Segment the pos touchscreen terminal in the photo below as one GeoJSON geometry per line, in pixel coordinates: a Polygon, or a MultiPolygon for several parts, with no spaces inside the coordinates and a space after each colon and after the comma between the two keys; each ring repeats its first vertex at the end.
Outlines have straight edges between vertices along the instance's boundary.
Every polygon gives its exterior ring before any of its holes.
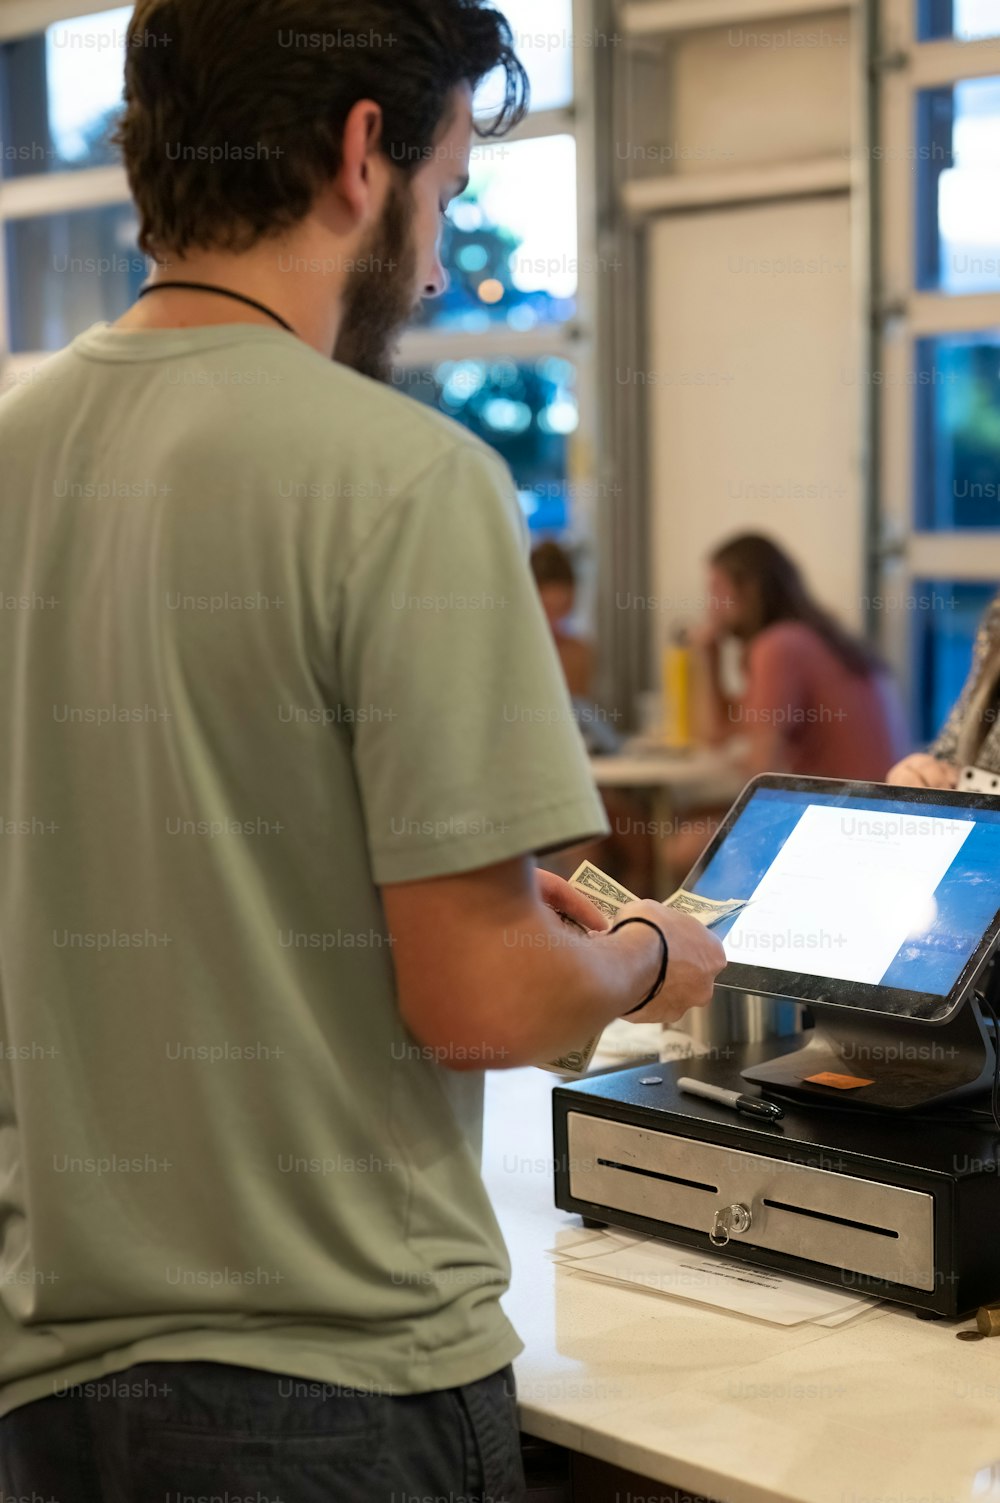
{"type": "Polygon", "coordinates": [[[747,906],[716,928],[730,962],[719,981],[729,988],[808,1003],[816,1022],[804,1049],[745,1071],[747,1079],[810,1097],[896,1109],[914,1108],[981,1089],[992,1076],[994,1057],[983,1023],[976,992],[1000,934],[1000,801],[991,795],[766,776],[750,782],[684,885],[699,895],[748,899],[747,906]]]}
{"type": "Polygon", "coordinates": [[[987,1102],[953,1102],[995,1082],[995,1050],[981,1013],[994,1011],[993,956],[1000,927],[1000,798],[978,793],[905,790],[876,785],[765,776],[747,786],[685,884],[696,893],[716,899],[741,899],[746,906],[716,927],[729,957],[720,985],[806,1003],[815,1023],[798,1037],[712,1050],[695,1058],[671,1058],[557,1087],[553,1094],[556,1205],[592,1224],[617,1225],[708,1253],[897,1301],[931,1314],[954,1317],[1000,1296],[1000,1141],[987,1102]],[[730,1098],[760,1092],[783,1109],[778,1119],[738,1114],[730,1098]]]}

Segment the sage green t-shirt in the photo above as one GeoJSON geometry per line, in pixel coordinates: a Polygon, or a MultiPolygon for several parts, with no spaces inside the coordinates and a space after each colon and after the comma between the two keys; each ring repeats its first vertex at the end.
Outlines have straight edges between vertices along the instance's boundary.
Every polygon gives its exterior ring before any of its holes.
{"type": "Polygon", "coordinates": [[[239,325],[137,334],[95,327],[0,405],[0,1024],[0,1412],[147,1360],[211,1360],[350,1387],[408,1394],[471,1382],[506,1364],[521,1348],[499,1305],[510,1275],[505,1249],[478,1172],[484,1068],[459,1074],[414,1041],[400,1020],[379,886],[471,870],[602,832],[606,826],[526,560],[524,528],[509,471],[485,445],[408,398],[328,362],[280,329],[239,325]]]}

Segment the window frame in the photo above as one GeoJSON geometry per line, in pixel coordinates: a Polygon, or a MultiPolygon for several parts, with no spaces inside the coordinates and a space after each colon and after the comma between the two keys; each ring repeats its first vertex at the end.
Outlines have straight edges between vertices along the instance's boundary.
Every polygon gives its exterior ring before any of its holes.
{"type": "Polygon", "coordinates": [[[975,41],[918,39],[918,0],[882,0],[881,29],[875,62],[879,77],[877,117],[879,127],[875,224],[879,291],[873,311],[878,334],[877,370],[871,372],[881,445],[878,522],[872,542],[870,577],[877,582],[879,604],[870,607],[884,651],[901,680],[917,725],[920,695],[918,648],[921,633],[910,609],[902,604],[919,597],[921,581],[1000,582],[1000,524],[996,530],[932,530],[920,524],[916,483],[919,349],[920,341],[942,335],[1000,331],[1000,291],[984,293],[921,291],[918,286],[917,168],[918,164],[917,102],[920,91],[1000,74],[1000,37],[975,41]]]}
{"type": "MultiPolygon", "coordinates": [[[[7,226],[10,221],[89,209],[132,204],[126,174],[121,166],[100,166],[71,171],[31,174],[15,177],[0,177],[0,391],[27,378],[54,352],[40,351],[13,353],[10,347],[11,324],[7,258],[7,226]]],[[[45,31],[50,25],[115,7],[100,0],[9,0],[0,7],[0,45],[45,31]]]]}
{"type": "MultiPolygon", "coordinates": [[[[576,314],[570,321],[519,332],[500,325],[480,332],[426,328],[405,333],[395,362],[401,371],[455,360],[511,360],[527,363],[550,355],[567,360],[577,369],[578,432],[568,437],[568,480],[574,500],[568,537],[571,544],[593,548],[600,524],[597,514],[602,436],[600,431],[596,347],[599,295],[599,258],[597,216],[595,89],[593,48],[578,44],[573,47],[574,101],[566,107],[532,113],[503,139],[509,145],[559,135],[571,135],[576,141],[577,185],[577,259],[579,267],[576,314]]],[[[594,0],[573,0],[573,37],[596,33],[594,0]]],[[[583,614],[590,615],[589,601],[584,599],[583,614]]]]}
{"type": "MultiPolygon", "coordinates": [[[[573,535],[593,539],[597,528],[589,498],[597,493],[599,440],[583,445],[582,434],[598,434],[598,408],[594,345],[598,298],[596,209],[593,47],[573,46],[574,99],[570,106],[533,113],[504,139],[511,144],[565,133],[575,138],[577,150],[577,257],[580,267],[576,317],[568,323],[520,332],[501,327],[478,334],[420,329],[403,335],[397,362],[401,369],[459,359],[509,359],[530,361],[553,354],[569,360],[576,366],[580,422],[578,433],[569,437],[571,481],[579,495],[574,515],[573,535]]],[[[27,378],[52,352],[12,353],[6,254],[6,227],[10,220],[131,203],[125,170],[114,165],[0,179],[0,388],[27,378]]],[[[103,8],[99,0],[9,0],[0,7],[0,44],[42,31],[59,21],[95,13],[103,8]]],[[[573,0],[574,37],[594,31],[594,0],[573,0]]]]}

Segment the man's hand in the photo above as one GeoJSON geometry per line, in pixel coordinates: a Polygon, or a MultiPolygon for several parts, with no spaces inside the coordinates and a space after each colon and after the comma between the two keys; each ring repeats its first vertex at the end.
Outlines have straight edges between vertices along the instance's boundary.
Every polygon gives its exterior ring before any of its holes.
{"type": "Polygon", "coordinates": [[[886,780],[890,784],[900,786],[953,789],[957,786],[957,769],[950,764],[923,752],[907,757],[890,770],[886,780]]]}
{"type": "Polygon", "coordinates": [[[604,931],[610,927],[606,916],[581,892],[560,876],[539,868],[535,874],[539,892],[543,902],[557,913],[571,918],[588,931],[604,931]]]}
{"type": "MultiPolygon", "coordinates": [[[[614,921],[615,928],[626,918],[643,918],[655,923],[667,939],[669,954],[667,980],[662,992],[631,1020],[637,1023],[675,1024],[691,1007],[705,1007],[712,1001],[715,979],[727,963],[725,952],[719,939],[695,919],[651,900],[628,904],[614,921]]],[[[625,931],[647,936],[654,944],[656,939],[640,924],[625,931]]],[[[650,987],[655,982],[655,974],[650,977],[650,987]]]]}
{"type": "MultiPolygon", "coordinates": [[[[587,1040],[640,1002],[655,984],[663,949],[646,925],[629,925],[612,936],[592,904],[559,879],[536,873],[528,856],[470,872],[382,887],[387,928],[394,941],[393,956],[401,1018],[415,1038],[445,1066],[457,1070],[506,1069],[553,1060],[587,1040]],[[585,934],[558,920],[548,903],[580,920],[585,934]]],[[[706,1006],[726,957],[718,940],[695,920],[653,901],[631,902],[618,917],[646,917],[665,935],[671,952],[664,991],[634,1021],[674,1023],[692,1006],[706,1006]]]]}

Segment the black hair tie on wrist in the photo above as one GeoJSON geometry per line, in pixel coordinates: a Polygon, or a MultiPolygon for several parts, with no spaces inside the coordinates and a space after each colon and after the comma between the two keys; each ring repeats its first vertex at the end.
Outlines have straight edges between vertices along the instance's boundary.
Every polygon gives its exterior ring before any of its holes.
{"type": "Polygon", "coordinates": [[[630,923],[642,924],[652,929],[659,937],[661,944],[661,962],[657,979],[649,993],[638,1005],[620,1016],[629,1017],[640,1011],[659,996],[666,981],[669,959],[669,949],[668,942],[661,928],[652,920],[636,916],[623,920],[609,931],[612,935],[630,923]]]}

